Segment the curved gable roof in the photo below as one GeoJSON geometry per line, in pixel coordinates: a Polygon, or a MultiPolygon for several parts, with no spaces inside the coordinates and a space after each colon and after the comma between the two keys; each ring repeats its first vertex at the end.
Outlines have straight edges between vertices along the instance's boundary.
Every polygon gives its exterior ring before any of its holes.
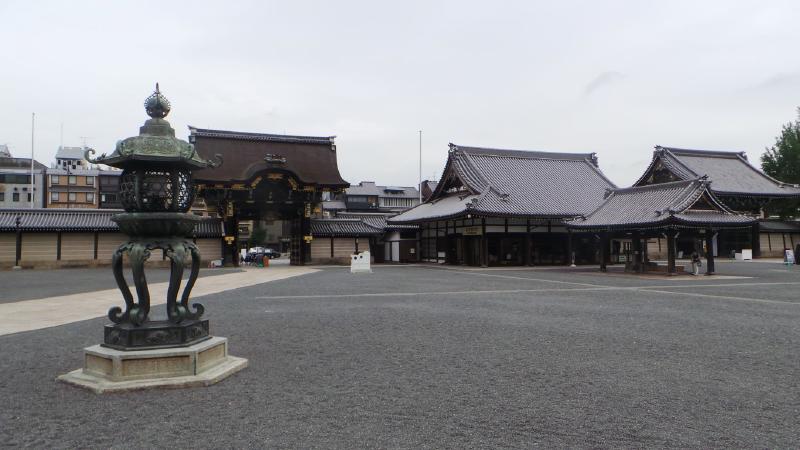
{"type": "Polygon", "coordinates": [[[656,146],[651,164],[640,179],[636,182],[635,186],[641,185],[653,167],[660,161],[679,179],[688,180],[707,175],[713,182],[711,189],[718,194],[775,197],[800,196],[800,188],[794,185],[783,183],[770,177],[749,163],[745,154],[741,152],[698,150],[656,146]]]}
{"type": "Polygon", "coordinates": [[[427,202],[394,218],[390,222],[413,221],[449,217],[469,213],[477,215],[562,218],[578,216],[596,209],[603,201],[603,195],[606,189],[616,186],[604,176],[597,166],[597,159],[593,153],[563,153],[471,147],[450,144],[450,151],[445,170],[435,192],[427,202]],[[458,193],[446,192],[450,185],[447,181],[454,178],[459,179],[467,191],[458,193]]]}
{"type": "Polygon", "coordinates": [[[661,226],[673,223],[688,225],[746,226],[755,222],[753,218],[734,213],[718,200],[709,189],[710,182],[703,176],[695,179],[619,189],[608,190],[605,202],[591,214],[568,225],[574,228],[593,228],[598,229],[607,228],[661,226]],[[704,207],[693,207],[702,199],[706,200],[704,207]]]}
{"type": "Polygon", "coordinates": [[[213,160],[216,154],[221,154],[224,163],[219,167],[200,170],[196,172],[196,178],[201,181],[220,182],[245,182],[251,179],[259,172],[270,169],[292,172],[303,184],[316,185],[335,188],[348,187],[348,183],[342,179],[338,169],[334,136],[324,137],[280,135],[205,129],[190,127],[189,139],[201,157],[213,160]]]}

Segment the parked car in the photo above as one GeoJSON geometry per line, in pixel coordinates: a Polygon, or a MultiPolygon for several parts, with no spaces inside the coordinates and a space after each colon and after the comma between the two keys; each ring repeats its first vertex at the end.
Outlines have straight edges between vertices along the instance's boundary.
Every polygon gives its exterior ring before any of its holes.
{"type": "Polygon", "coordinates": [[[259,248],[254,248],[250,251],[245,259],[247,262],[255,260],[259,255],[263,256],[264,258],[273,259],[279,258],[281,255],[280,253],[270,248],[266,248],[258,247],[259,248]]]}

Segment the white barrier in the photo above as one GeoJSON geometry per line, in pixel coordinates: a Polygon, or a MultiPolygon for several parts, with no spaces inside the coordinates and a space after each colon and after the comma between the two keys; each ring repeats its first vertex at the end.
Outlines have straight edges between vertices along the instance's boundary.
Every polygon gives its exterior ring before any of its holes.
{"type": "Polygon", "coordinates": [[[370,251],[365,251],[355,254],[351,255],[351,273],[372,273],[371,269],[370,260],[370,251]]]}
{"type": "Polygon", "coordinates": [[[740,252],[735,253],[735,259],[738,260],[752,260],[752,250],[750,249],[744,249],[740,252]]]}

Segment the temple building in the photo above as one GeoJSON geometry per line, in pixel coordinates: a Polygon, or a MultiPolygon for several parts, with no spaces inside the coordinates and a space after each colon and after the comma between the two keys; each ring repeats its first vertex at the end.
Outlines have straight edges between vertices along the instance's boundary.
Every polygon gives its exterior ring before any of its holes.
{"type": "Polygon", "coordinates": [[[237,265],[241,246],[239,238],[239,222],[245,220],[288,221],[291,264],[299,265],[311,262],[311,218],[322,216],[321,205],[323,192],[340,192],[350,185],[340,177],[337,163],[335,137],[298,136],[228,131],[190,127],[189,142],[193,144],[200,157],[207,159],[221,158],[222,166],[196,171],[195,180],[199,193],[207,208],[223,220],[224,230],[223,255],[226,263],[237,265]]]}
{"type": "Polygon", "coordinates": [[[603,203],[606,190],[617,187],[600,172],[595,153],[559,153],[470,147],[450,144],[449,155],[443,174],[434,191],[425,203],[387,220],[390,225],[415,224],[421,226],[419,258],[423,261],[480,266],[585,263],[597,262],[595,237],[588,233],[569,233],[566,222],[594,211],[603,203]]]}
{"type": "Polygon", "coordinates": [[[600,266],[603,271],[612,262],[624,262],[629,270],[639,272],[662,269],[671,274],[676,273],[677,239],[681,235],[693,245],[683,250],[687,256],[693,251],[701,252],[704,246],[707,259],[707,274],[714,274],[714,252],[709,250],[713,248],[715,236],[724,230],[749,230],[756,221],[753,217],[735,213],[725,206],[710,189],[711,183],[706,176],[686,181],[676,181],[619,189],[609,189],[605,195],[605,201],[594,211],[569,223],[569,228],[577,232],[592,232],[599,236],[600,266]],[[647,242],[653,239],[665,241],[667,265],[661,266],[650,262],[647,242]]]}
{"type": "Polygon", "coordinates": [[[785,198],[800,198],[800,186],[781,182],[770,177],[749,163],[746,154],[742,152],[695,150],[656,146],[651,163],[634,186],[643,186],[668,182],[693,180],[704,175],[710,183],[708,189],[728,208],[760,219],[761,224],[757,223],[753,227],[721,230],[713,242],[716,255],[726,256],[744,249],[751,249],[754,257],[762,256],[762,247],[766,252],[765,256],[782,256],[784,246],[773,249],[773,240],[777,244],[774,234],[780,230],[782,242],[786,239],[787,231],[789,239],[785,248],[793,248],[796,244],[792,236],[800,233],[800,227],[790,222],[776,225],[763,217],[763,208],[771,200],[785,198]]]}

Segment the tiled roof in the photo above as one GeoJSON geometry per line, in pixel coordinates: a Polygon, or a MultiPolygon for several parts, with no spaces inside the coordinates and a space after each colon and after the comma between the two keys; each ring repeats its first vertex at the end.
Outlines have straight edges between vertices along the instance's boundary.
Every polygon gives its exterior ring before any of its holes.
{"type": "MultiPolygon", "coordinates": [[[[0,157],[0,168],[17,169],[30,169],[31,162],[31,158],[10,158],[0,157]]],[[[37,170],[45,169],[47,167],[45,165],[35,160],[34,161],[34,169],[37,170]]]]}
{"type": "Polygon", "coordinates": [[[352,185],[346,189],[346,195],[366,195],[382,197],[403,198],[409,198],[416,199],[419,195],[419,191],[413,187],[378,186],[373,182],[362,182],[357,185],[352,185]]]}
{"type": "Polygon", "coordinates": [[[653,156],[653,160],[643,176],[634,185],[641,185],[652,169],[659,161],[672,173],[681,180],[689,180],[703,176],[707,176],[712,182],[710,189],[719,195],[741,195],[773,197],[800,196],[800,189],[795,185],[783,183],[770,177],[749,163],[746,156],[743,152],[696,150],[657,146],[653,156]]]}
{"type": "Polygon", "coordinates": [[[338,168],[334,137],[295,136],[202,129],[191,127],[189,139],[200,156],[213,161],[218,153],[223,159],[222,166],[198,170],[192,173],[198,182],[210,182],[223,184],[249,182],[262,172],[275,171],[281,173],[289,173],[301,183],[334,188],[343,188],[350,185],[341,178],[338,168]]]}
{"type": "MultiPolygon", "coordinates": [[[[104,209],[0,209],[0,231],[16,231],[16,218],[20,216],[20,226],[22,230],[27,232],[36,231],[65,231],[69,232],[84,231],[118,232],[120,228],[110,219],[115,215],[123,212],[122,210],[104,209]]],[[[195,233],[198,238],[222,237],[222,225],[220,219],[203,218],[196,228],[195,233]]]]}
{"type": "Polygon", "coordinates": [[[337,213],[337,218],[354,219],[359,219],[372,226],[383,230],[388,229],[418,229],[417,225],[394,224],[390,224],[386,221],[392,214],[368,213],[362,213],[341,211],[337,213]]]}
{"type": "Polygon", "coordinates": [[[370,236],[376,236],[383,233],[383,229],[371,225],[360,219],[312,219],[311,224],[311,234],[314,236],[339,236],[343,237],[370,236]]]}
{"type": "Polygon", "coordinates": [[[197,128],[190,126],[191,135],[199,137],[209,137],[241,140],[256,141],[264,141],[290,143],[305,143],[329,145],[334,142],[336,136],[310,136],[284,135],[260,133],[243,132],[197,128]]]}
{"type": "Polygon", "coordinates": [[[800,233],[800,221],[778,220],[761,220],[759,223],[759,228],[761,232],[788,233],[800,233]]]}
{"type": "Polygon", "coordinates": [[[756,222],[752,218],[734,213],[717,200],[713,193],[708,190],[709,182],[706,178],[698,178],[693,180],[664,183],[630,188],[608,190],[605,202],[596,210],[582,219],[578,219],[569,223],[569,227],[581,229],[601,229],[682,225],[746,226],[756,222]]]}
{"type": "Polygon", "coordinates": [[[469,214],[476,216],[502,216],[568,218],[585,214],[597,208],[603,201],[603,195],[606,189],[616,186],[604,176],[597,166],[597,159],[593,153],[582,154],[524,151],[459,146],[451,144],[447,165],[434,193],[428,201],[390,220],[390,222],[408,222],[446,218],[469,214]],[[454,177],[466,188],[460,192],[447,192],[454,177]]]}
{"type": "Polygon", "coordinates": [[[81,147],[63,147],[63,146],[58,149],[55,157],[58,159],[83,160],[84,159],[85,149],[81,147]]]}

